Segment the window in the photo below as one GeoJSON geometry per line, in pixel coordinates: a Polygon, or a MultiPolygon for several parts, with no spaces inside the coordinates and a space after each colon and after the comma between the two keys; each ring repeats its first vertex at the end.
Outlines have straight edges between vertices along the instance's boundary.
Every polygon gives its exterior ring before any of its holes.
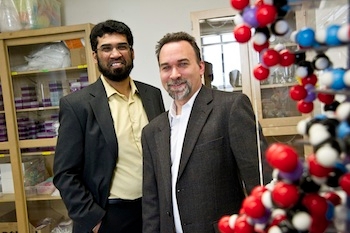
{"type": "MultiPolygon", "coordinates": [[[[232,91],[234,86],[239,85],[239,80],[230,80],[230,72],[234,70],[238,70],[241,74],[241,62],[240,45],[235,39],[232,31],[234,27],[233,23],[223,23],[226,29],[222,28],[220,31],[216,30],[209,30],[204,28],[209,26],[215,28],[212,24],[208,24],[204,25],[206,21],[201,23],[201,31],[205,31],[207,33],[201,36],[201,40],[203,60],[208,62],[213,65],[213,78],[212,85],[221,90],[232,91]]],[[[220,28],[219,25],[215,27],[220,28]]]]}

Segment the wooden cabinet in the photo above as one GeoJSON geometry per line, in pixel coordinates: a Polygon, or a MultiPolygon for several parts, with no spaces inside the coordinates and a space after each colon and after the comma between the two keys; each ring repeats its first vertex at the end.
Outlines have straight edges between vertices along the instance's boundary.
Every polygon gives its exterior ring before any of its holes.
{"type": "Polygon", "coordinates": [[[58,106],[59,98],[84,87],[97,79],[98,75],[97,69],[92,57],[92,52],[89,40],[89,36],[93,25],[88,24],[70,26],[56,27],[44,29],[0,33],[0,58],[1,66],[0,70],[2,98],[0,109],[0,130],[0,166],[5,171],[10,170],[11,177],[3,177],[5,173],[1,176],[3,184],[9,185],[13,184],[13,192],[4,189],[0,200],[0,225],[2,216],[14,215],[18,232],[27,233],[32,231],[33,221],[38,221],[37,213],[54,212],[65,217],[66,211],[60,197],[47,194],[38,194],[39,188],[35,186],[35,182],[52,176],[52,166],[56,142],[58,123],[58,106]]]}

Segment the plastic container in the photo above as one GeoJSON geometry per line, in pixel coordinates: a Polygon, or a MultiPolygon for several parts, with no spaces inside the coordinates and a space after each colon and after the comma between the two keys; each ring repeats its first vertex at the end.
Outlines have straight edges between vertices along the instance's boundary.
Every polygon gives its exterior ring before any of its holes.
{"type": "Polygon", "coordinates": [[[18,10],[19,17],[21,24],[24,29],[34,29],[50,27],[55,26],[61,26],[61,15],[60,11],[61,5],[59,1],[53,0],[15,0],[18,10]]]}

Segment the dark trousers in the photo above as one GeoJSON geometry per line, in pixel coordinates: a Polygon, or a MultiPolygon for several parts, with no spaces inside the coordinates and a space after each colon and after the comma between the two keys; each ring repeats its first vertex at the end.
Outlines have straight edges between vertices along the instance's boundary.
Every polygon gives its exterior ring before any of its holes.
{"type": "Polygon", "coordinates": [[[134,200],[124,200],[116,199],[110,200],[107,206],[107,210],[106,214],[102,220],[102,223],[100,228],[99,233],[142,233],[142,207],[141,198],[134,200]]]}

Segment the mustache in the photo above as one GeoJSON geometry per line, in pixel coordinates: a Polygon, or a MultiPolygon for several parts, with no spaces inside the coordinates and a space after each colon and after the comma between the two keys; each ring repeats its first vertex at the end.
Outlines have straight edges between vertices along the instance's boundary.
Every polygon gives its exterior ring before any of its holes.
{"type": "Polygon", "coordinates": [[[167,81],[167,86],[172,86],[182,84],[187,83],[187,81],[182,79],[178,79],[176,80],[172,80],[168,82],[167,81]]]}
{"type": "Polygon", "coordinates": [[[124,64],[125,66],[126,62],[125,59],[121,58],[117,58],[119,59],[114,59],[110,61],[109,60],[109,65],[113,65],[112,64],[117,62],[120,63],[124,64]]]}

